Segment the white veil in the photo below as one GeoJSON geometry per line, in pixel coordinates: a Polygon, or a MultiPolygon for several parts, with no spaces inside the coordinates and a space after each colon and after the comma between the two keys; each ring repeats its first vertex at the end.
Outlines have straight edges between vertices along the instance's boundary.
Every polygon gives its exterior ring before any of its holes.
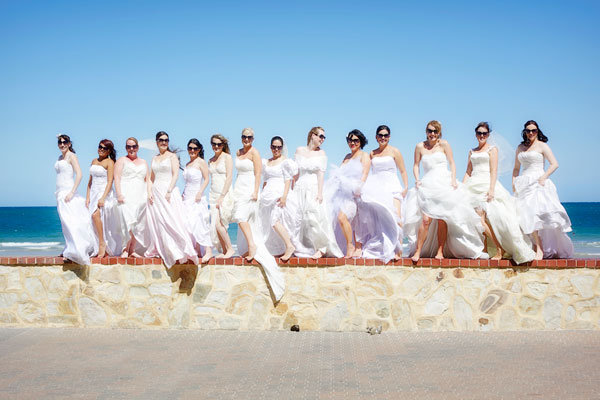
{"type": "Polygon", "coordinates": [[[495,131],[491,131],[489,137],[487,141],[489,145],[497,148],[498,154],[498,177],[512,171],[513,167],[513,158],[515,150],[505,138],[501,135],[495,131]]]}

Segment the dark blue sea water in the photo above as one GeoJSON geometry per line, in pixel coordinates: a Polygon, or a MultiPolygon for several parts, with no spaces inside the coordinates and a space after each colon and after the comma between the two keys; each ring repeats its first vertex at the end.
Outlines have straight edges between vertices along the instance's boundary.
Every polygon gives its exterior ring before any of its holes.
{"type": "MultiPolygon", "coordinates": [[[[0,256],[43,255],[57,255],[61,253],[64,243],[56,207],[0,207],[0,256]]],[[[563,203],[571,219],[573,230],[571,236],[575,246],[576,256],[600,258],[600,202],[591,203],[563,203]]],[[[229,231],[233,243],[235,243],[237,235],[237,224],[230,224],[229,231]]]]}

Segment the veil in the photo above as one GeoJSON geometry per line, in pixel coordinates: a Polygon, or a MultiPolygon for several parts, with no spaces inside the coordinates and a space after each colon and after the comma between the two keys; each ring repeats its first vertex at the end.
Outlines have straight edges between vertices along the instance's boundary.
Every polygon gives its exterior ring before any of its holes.
{"type": "Polygon", "coordinates": [[[139,145],[140,149],[144,149],[149,150],[154,152],[158,152],[158,148],[154,139],[141,139],[143,140],[139,140],[139,145]]]}
{"type": "Polygon", "coordinates": [[[515,150],[505,138],[501,135],[495,131],[491,131],[489,137],[487,141],[489,145],[497,148],[498,152],[498,177],[512,171],[513,167],[513,157],[515,150]]]}

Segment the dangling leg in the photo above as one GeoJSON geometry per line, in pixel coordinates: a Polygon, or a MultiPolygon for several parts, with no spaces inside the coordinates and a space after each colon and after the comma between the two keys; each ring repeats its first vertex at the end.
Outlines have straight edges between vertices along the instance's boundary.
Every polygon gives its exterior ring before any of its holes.
{"type": "Polygon", "coordinates": [[[295,249],[291,241],[290,236],[287,231],[284,227],[280,222],[276,222],[272,227],[273,229],[281,238],[283,240],[286,247],[284,254],[280,258],[284,261],[288,261],[294,253],[295,249]]]}
{"type": "Polygon", "coordinates": [[[213,255],[212,254],[212,247],[210,246],[203,246],[204,248],[204,254],[201,260],[201,263],[207,263],[213,255]]]}
{"type": "Polygon", "coordinates": [[[342,231],[344,237],[346,241],[347,249],[345,258],[351,258],[354,256],[355,248],[352,238],[352,228],[346,216],[343,212],[338,212],[338,222],[342,231]]]}
{"type": "MultiPolygon", "coordinates": [[[[476,208],[476,212],[480,215],[483,227],[484,227],[484,235],[491,239],[493,241],[497,251],[495,255],[490,259],[497,260],[501,260],[504,252],[498,240],[490,226],[486,218],[486,213],[482,210],[476,208]]],[[[486,241],[484,239],[484,252],[489,254],[486,241]]]]}
{"type": "Polygon", "coordinates": [[[442,259],[444,258],[443,251],[444,246],[447,239],[447,226],[446,222],[440,219],[436,221],[438,222],[438,224],[437,228],[438,244],[438,249],[435,258],[438,259],[442,259]]]}
{"type": "Polygon", "coordinates": [[[535,249],[536,253],[535,260],[542,260],[544,255],[543,254],[543,249],[541,241],[541,239],[539,236],[539,232],[535,230],[532,234],[534,241],[535,249]]]}
{"type": "Polygon", "coordinates": [[[219,217],[215,225],[216,227],[217,236],[221,245],[223,253],[219,254],[216,258],[229,258],[233,256],[234,252],[227,230],[222,222],[219,217]]]}
{"type": "MultiPolygon", "coordinates": [[[[393,202],[396,210],[396,214],[398,217],[398,224],[400,228],[401,230],[403,226],[402,221],[402,208],[401,201],[395,198],[394,197],[393,202]]],[[[400,250],[396,252],[394,259],[395,260],[399,260],[401,259],[403,254],[402,251],[402,243],[400,243],[400,250]]],[[[399,241],[403,240],[399,237],[399,241]]]]}
{"type": "Polygon", "coordinates": [[[416,263],[420,258],[421,251],[425,241],[427,237],[428,230],[431,223],[431,218],[426,215],[422,215],[422,222],[419,228],[417,236],[417,247],[415,252],[411,258],[416,263]]]}
{"type": "Polygon", "coordinates": [[[98,208],[92,215],[92,221],[98,237],[99,243],[99,249],[97,257],[101,258],[105,256],[106,250],[106,244],[103,233],[103,228],[100,211],[98,208]]]}
{"type": "Polygon", "coordinates": [[[244,236],[248,244],[248,252],[246,258],[247,261],[251,261],[254,257],[256,253],[257,246],[254,242],[251,228],[249,222],[240,222],[238,225],[244,236]]]}

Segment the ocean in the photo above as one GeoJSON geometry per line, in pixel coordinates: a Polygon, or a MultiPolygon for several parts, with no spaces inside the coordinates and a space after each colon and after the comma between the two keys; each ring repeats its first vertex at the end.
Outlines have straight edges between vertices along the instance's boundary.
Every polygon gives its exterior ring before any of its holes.
{"type": "MultiPolygon", "coordinates": [[[[0,256],[38,256],[59,255],[62,251],[64,244],[59,217],[55,207],[0,207],[0,256]]],[[[573,202],[569,203],[563,203],[571,219],[573,230],[571,237],[575,247],[576,257],[587,258],[600,258],[600,202],[592,202],[580,203],[573,202]]],[[[237,225],[232,223],[229,227],[229,233],[233,243],[237,242],[237,225]]]]}

